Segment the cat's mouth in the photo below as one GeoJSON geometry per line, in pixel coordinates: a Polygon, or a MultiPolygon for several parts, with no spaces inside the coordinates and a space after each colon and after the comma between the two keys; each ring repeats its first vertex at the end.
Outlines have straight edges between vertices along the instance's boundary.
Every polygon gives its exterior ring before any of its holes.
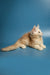
{"type": "Polygon", "coordinates": [[[41,36],[39,37],[43,36],[43,34],[42,32],[39,36],[41,36]]]}
{"type": "Polygon", "coordinates": [[[42,35],[38,36],[41,37],[42,37],[42,35]]]}

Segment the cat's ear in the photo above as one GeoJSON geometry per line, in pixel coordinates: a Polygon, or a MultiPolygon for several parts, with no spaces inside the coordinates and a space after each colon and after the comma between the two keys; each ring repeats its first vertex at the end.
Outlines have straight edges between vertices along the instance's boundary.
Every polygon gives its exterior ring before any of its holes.
{"type": "Polygon", "coordinates": [[[37,24],[37,28],[39,29],[39,24],[37,24]]]}
{"type": "Polygon", "coordinates": [[[36,27],[35,24],[32,30],[32,31],[36,31],[36,27]]]}
{"type": "Polygon", "coordinates": [[[35,25],[32,27],[35,28],[37,26],[35,25]]]}
{"type": "Polygon", "coordinates": [[[34,25],[33,29],[31,31],[31,35],[35,34],[34,33],[35,31],[36,33],[37,29],[35,25],[34,25]]]}

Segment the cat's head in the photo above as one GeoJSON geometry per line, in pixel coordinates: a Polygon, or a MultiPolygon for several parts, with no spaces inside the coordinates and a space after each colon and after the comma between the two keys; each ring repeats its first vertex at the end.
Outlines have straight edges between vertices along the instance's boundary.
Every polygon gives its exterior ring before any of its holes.
{"type": "Polygon", "coordinates": [[[38,36],[42,36],[43,34],[39,28],[39,23],[36,27],[35,24],[33,28],[31,31],[31,35],[32,35],[35,36],[33,35],[38,36]]]}

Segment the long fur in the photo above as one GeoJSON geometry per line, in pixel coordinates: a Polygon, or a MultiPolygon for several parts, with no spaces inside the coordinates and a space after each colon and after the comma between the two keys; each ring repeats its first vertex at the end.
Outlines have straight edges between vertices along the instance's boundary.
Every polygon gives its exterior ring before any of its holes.
{"type": "Polygon", "coordinates": [[[37,25],[37,28],[35,25],[31,31],[25,34],[13,45],[9,46],[5,48],[0,49],[3,51],[7,51],[14,50],[20,47],[22,48],[26,48],[26,46],[30,46],[30,47],[40,50],[42,50],[47,47],[43,44],[43,42],[42,33],[40,29],[39,30],[39,25],[37,25]]]}

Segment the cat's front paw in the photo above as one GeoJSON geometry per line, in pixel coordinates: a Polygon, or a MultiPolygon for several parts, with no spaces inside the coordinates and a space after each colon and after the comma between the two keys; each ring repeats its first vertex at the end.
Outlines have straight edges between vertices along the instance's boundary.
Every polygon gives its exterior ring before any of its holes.
{"type": "Polygon", "coordinates": [[[45,44],[44,46],[43,44],[43,48],[46,48],[45,44]]]}
{"type": "Polygon", "coordinates": [[[42,47],[38,49],[40,50],[40,51],[44,49],[42,47]]]}
{"type": "Polygon", "coordinates": [[[24,45],[22,45],[21,48],[23,48],[23,49],[27,47],[24,45]]]}

